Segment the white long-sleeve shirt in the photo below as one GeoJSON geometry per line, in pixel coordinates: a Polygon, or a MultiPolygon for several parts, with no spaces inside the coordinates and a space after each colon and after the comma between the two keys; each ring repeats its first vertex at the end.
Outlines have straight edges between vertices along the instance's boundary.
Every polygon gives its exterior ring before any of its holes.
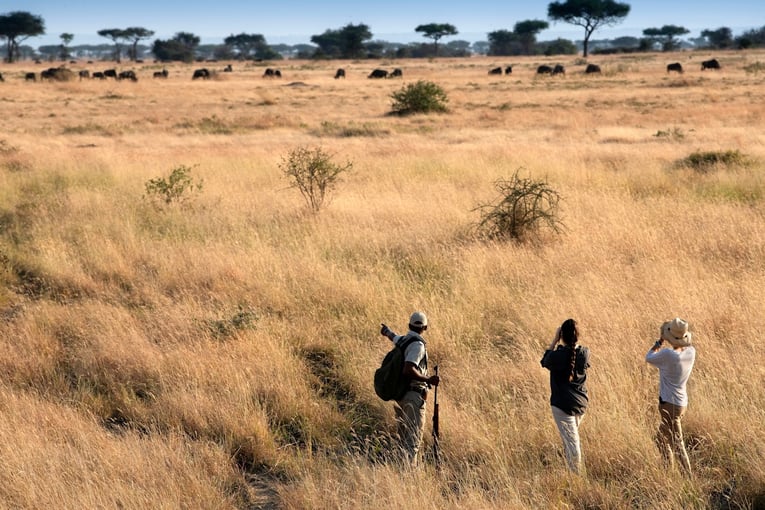
{"type": "Polygon", "coordinates": [[[679,350],[666,348],[655,351],[650,350],[646,355],[645,360],[659,369],[659,395],[661,400],[678,406],[687,407],[688,403],[688,398],[686,386],[694,365],[696,352],[692,345],[679,350]]]}

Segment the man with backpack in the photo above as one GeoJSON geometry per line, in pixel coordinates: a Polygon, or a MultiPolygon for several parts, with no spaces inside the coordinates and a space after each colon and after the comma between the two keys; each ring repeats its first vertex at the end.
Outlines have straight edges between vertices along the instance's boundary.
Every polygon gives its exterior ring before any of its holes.
{"type": "Polygon", "coordinates": [[[391,399],[396,401],[395,412],[398,425],[398,434],[405,460],[412,466],[416,466],[418,453],[422,441],[425,418],[425,405],[429,388],[439,384],[439,375],[428,376],[428,359],[425,341],[421,334],[427,329],[427,316],[421,312],[414,312],[411,316],[409,322],[409,332],[405,335],[397,335],[383,323],[380,332],[395,344],[394,351],[400,349],[403,356],[403,365],[400,374],[391,374],[400,377],[403,388],[391,399]]]}

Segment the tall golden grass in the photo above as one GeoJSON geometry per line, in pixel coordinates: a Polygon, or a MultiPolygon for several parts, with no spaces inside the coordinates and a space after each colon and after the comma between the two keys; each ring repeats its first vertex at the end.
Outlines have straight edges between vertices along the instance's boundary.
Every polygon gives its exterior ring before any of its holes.
{"type": "Polygon", "coordinates": [[[23,74],[38,68],[27,62],[2,66],[0,153],[0,445],[0,507],[14,508],[406,508],[570,508],[764,508],[765,498],[765,368],[760,341],[765,331],[765,150],[763,76],[743,69],[765,59],[765,52],[751,51],[717,54],[722,71],[699,71],[706,52],[598,57],[604,74],[585,77],[583,62],[573,57],[370,62],[279,62],[282,80],[262,79],[264,65],[233,63],[234,72],[191,81],[194,66],[168,65],[169,79],[151,79],[159,64],[137,64],[138,83],[93,80],[29,84],[23,74]],[[429,353],[443,375],[440,396],[444,470],[431,468],[427,427],[424,466],[412,473],[384,460],[393,426],[393,410],[372,393],[372,373],[390,345],[378,334],[381,320],[401,332],[414,308],[429,313],[429,353]],[[657,374],[642,361],[662,322],[678,315],[691,322],[698,351],[685,427],[695,478],[689,481],[663,467],[655,447],[657,374]],[[589,385],[592,400],[581,430],[587,476],[569,477],[549,410],[547,374],[538,361],[558,323],[575,316],[593,356],[589,385]],[[566,233],[529,244],[481,242],[470,235],[480,206],[495,200],[493,183],[515,173],[547,181],[563,198],[561,217],[566,233]],[[279,169],[281,159],[297,146],[320,147],[354,164],[322,213],[312,216],[279,169]],[[438,83],[450,98],[447,115],[389,117],[391,92],[418,78],[438,83]],[[184,165],[203,188],[187,207],[154,207],[144,185],[184,165]],[[677,163],[698,151],[740,151],[742,163],[699,170],[677,163]],[[404,80],[368,80],[374,65],[403,68],[404,80]],[[566,77],[536,77],[536,65],[561,62],[568,67],[566,77]],[[489,76],[489,68],[513,63],[512,75],[489,76]],[[681,60],[685,74],[667,75],[665,65],[681,60]],[[347,79],[333,80],[335,67],[345,67],[347,79]]]}

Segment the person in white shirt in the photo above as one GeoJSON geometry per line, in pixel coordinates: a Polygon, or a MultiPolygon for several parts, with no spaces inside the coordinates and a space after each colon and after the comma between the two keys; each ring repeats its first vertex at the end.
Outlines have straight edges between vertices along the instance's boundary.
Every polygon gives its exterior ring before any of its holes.
{"type": "Polygon", "coordinates": [[[691,343],[692,336],[688,329],[688,323],[679,317],[662,324],[660,337],[646,354],[645,361],[659,369],[659,411],[661,419],[657,440],[663,457],[668,465],[672,466],[676,455],[685,474],[690,477],[692,473],[689,458],[684,442],[681,421],[688,405],[687,383],[694,365],[696,354],[695,348],[691,343]],[[663,348],[665,341],[669,343],[669,348],[663,348]]]}

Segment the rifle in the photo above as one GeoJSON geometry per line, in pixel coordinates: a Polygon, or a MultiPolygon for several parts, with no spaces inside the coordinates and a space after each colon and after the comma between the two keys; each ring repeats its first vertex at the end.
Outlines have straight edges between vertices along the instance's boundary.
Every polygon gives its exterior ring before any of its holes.
{"type": "MultiPolygon", "coordinates": [[[[432,421],[433,448],[434,462],[437,471],[440,471],[441,464],[440,461],[440,454],[439,437],[440,433],[439,428],[439,415],[438,392],[438,386],[435,386],[434,393],[434,409],[432,421]]],[[[434,368],[435,375],[438,375],[438,364],[434,368]]]]}

